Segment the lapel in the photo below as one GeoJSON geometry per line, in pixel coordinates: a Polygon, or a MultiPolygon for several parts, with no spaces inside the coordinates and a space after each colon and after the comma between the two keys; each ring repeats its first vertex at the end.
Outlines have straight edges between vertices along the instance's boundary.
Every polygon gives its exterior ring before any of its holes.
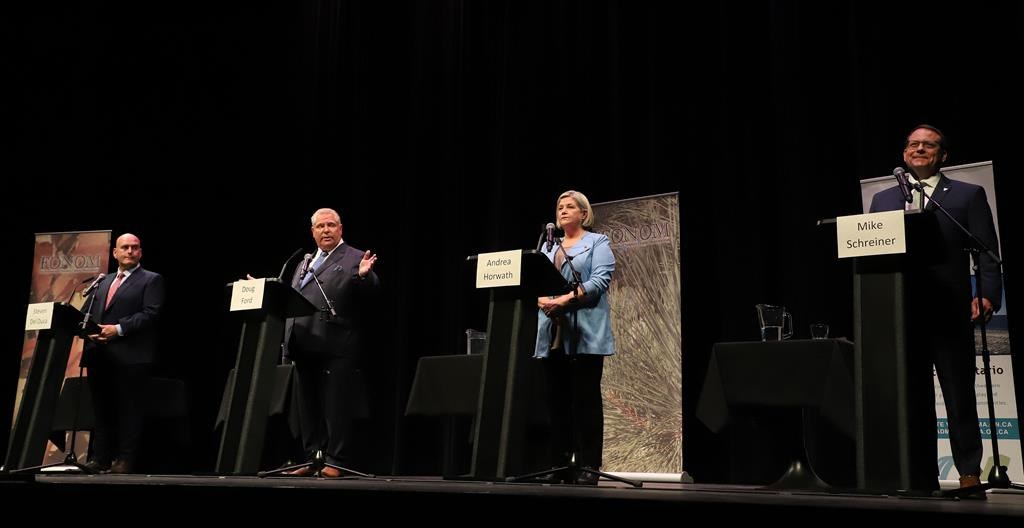
{"type": "Polygon", "coordinates": [[[936,208],[932,199],[933,197],[945,206],[946,206],[946,201],[945,199],[951,186],[951,180],[942,173],[940,171],[940,177],[935,188],[929,198],[928,203],[925,208],[927,210],[935,210],[936,208]]]}
{"type": "MultiPolygon", "coordinates": [[[[576,257],[589,249],[591,242],[592,233],[588,232],[573,246],[565,249],[567,255],[575,259],[576,257]]],[[[562,269],[569,269],[568,259],[562,261],[562,269]]],[[[574,260],[572,265],[579,271],[578,263],[574,260]]]]}
{"type": "Polygon", "coordinates": [[[339,264],[343,258],[344,254],[347,250],[347,245],[341,243],[321,264],[315,271],[314,274],[323,282],[322,278],[331,269],[339,264]]]}
{"type": "Polygon", "coordinates": [[[104,312],[105,312],[115,305],[115,304],[123,295],[127,288],[131,287],[137,280],[130,279],[140,273],[142,268],[139,265],[132,273],[124,278],[111,299],[109,305],[106,305],[106,297],[116,278],[116,273],[112,274],[114,278],[107,286],[102,299],[105,305],[104,312]]]}

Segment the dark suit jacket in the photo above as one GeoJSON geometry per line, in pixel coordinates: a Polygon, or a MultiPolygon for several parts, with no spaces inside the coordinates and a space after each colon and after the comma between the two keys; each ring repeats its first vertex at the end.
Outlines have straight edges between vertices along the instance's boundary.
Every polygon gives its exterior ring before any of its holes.
{"type": "MultiPolygon", "coordinates": [[[[971,297],[969,254],[962,249],[970,246],[970,240],[956,226],[939,211],[933,202],[929,201],[926,209],[935,215],[945,246],[938,261],[923,271],[926,275],[931,293],[937,301],[953,303],[954,321],[968,321],[971,297]]],[[[950,179],[941,173],[937,187],[932,195],[955,219],[994,251],[998,252],[997,238],[992,216],[984,188],[971,184],[950,179]]],[[[996,311],[1001,303],[1002,279],[998,265],[983,252],[980,261],[984,296],[992,302],[996,311]]],[[[893,187],[874,194],[869,212],[903,210],[905,202],[899,187],[893,187]]]]}
{"type": "Polygon", "coordinates": [[[90,299],[82,306],[92,314],[91,319],[99,324],[121,324],[123,335],[105,344],[99,344],[86,340],[83,352],[82,365],[88,367],[90,361],[100,354],[108,361],[123,365],[155,363],[157,357],[158,341],[158,331],[157,324],[164,301],[165,290],[163,276],[139,267],[120,284],[108,308],[104,307],[108,292],[116,277],[116,273],[109,273],[91,295],[96,299],[89,310],[90,299]]]}
{"type": "MultiPolygon", "coordinates": [[[[359,264],[365,252],[341,243],[319,267],[315,273],[323,287],[324,291],[334,304],[337,317],[330,317],[329,313],[321,313],[287,320],[285,332],[285,354],[299,362],[305,357],[319,358],[351,356],[359,356],[362,347],[363,317],[367,302],[379,283],[377,276],[372,271],[364,278],[358,278],[359,264]]],[[[323,296],[314,281],[310,280],[299,292],[315,306],[322,308],[326,306],[323,296]]],[[[293,275],[292,286],[299,290],[299,266],[293,275]]]]}

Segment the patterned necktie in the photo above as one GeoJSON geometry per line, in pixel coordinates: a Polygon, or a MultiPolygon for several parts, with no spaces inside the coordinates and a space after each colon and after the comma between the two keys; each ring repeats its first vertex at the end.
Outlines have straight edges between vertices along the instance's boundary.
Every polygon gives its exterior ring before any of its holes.
{"type": "Polygon", "coordinates": [[[307,283],[311,281],[315,272],[319,267],[325,259],[327,254],[326,252],[321,252],[317,258],[310,266],[305,276],[301,282],[299,288],[302,289],[307,283]]]}
{"type": "Polygon", "coordinates": [[[124,272],[119,272],[116,277],[109,290],[106,300],[105,309],[109,306],[116,292],[124,278],[124,272]]]}

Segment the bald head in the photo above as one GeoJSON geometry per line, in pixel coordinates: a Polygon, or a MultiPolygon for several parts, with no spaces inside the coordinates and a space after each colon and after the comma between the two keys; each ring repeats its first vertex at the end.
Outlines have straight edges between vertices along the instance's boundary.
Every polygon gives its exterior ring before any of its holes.
{"type": "Polygon", "coordinates": [[[115,244],[112,255],[117,262],[119,271],[133,268],[138,265],[142,257],[141,242],[139,238],[133,234],[129,233],[125,233],[117,238],[115,244]]]}

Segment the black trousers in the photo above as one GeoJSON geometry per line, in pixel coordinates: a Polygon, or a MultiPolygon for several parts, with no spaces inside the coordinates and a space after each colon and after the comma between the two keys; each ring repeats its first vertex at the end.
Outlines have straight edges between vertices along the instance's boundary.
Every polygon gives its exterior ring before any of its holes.
{"type": "Polygon", "coordinates": [[[976,374],[976,356],[974,352],[973,341],[961,340],[959,346],[953,346],[948,342],[935,344],[933,359],[947,414],[951,447],[955,465],[960,475],[980,475],[983,450],[979,421],[975,388],[976,374]]]}
{"type": "Polygon", "coordinates": [[[134,465],[140,448],[148,395],[147,389],[151,370],[151,364],[121,365],[101,359],[94,359],[88,368],[87,380],[94,405],[95,425],[91,440],[92,460],[107,466],[116,459],[134,465]]]}
{"type": "Polygon", "coordinates": [[[936,422],[934,380],[938,379],[946,409],[949,437],[955,466],[960,475],[980,475],[983,450],[975,392],[976,365],[973,342],[968,332],[936,332],[933,325],[933,331],[920,338],[910,348],[908,390],[912,443],[911,469],[912,487],[919,489],[938,489],[936,422]]]}
{"type": "Polygon", "coordinates": [[[566,465],[570,455],[575,454],[577,466],[599,469],[602,463],[603,437],[604,422],[601,383],[604,356],[587,354],[569,357],[558,350],[553,350],[545,362],[547,378],[547,405],[551,418],[552,448],[552,460],[555,465],[566,465]]]}
{"type": "Polygon", "coordinates": [[[295,360],[296,378],[296,393],[298,397],[300,424],[303,448],[307,456],[312,457],[317,450],[322,450],[328,463],[341,464],[352,458],[354,441],[352,432],[359,381],[355,357],[303,358],[295,360]]]}

